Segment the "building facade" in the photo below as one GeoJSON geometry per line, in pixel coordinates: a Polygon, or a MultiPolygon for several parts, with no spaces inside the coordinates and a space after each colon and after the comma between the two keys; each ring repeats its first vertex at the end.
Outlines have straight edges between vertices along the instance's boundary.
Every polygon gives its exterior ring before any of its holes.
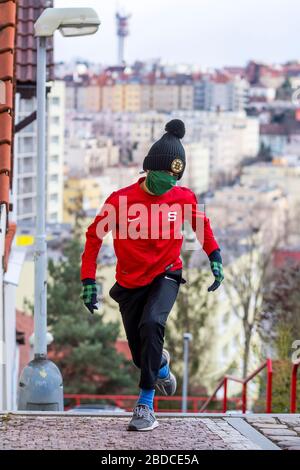
{"type": "MultiPolygon", "coordinates": [[[[63,177],[64,141],[64,119],[65,97],[64,93],[65,87],[64,82],[53,82],[48,98],[47,133],[47,216],[50,222],[61,222],[62,218],[62,199],[63,177]]],[[[14,175],[16,187],[17,222],[28,225],[34,225],[36,212],[36,189],[37,127],[36,121],[33,121],[18,133],[15,138],[15,160],[14,175]]],[[[16,109],[15,114],[17,123],[25,118],[36,110],[36,99],[33,95],[31,98],[23,98],[17,92],[16,97],[16,109]]]]}

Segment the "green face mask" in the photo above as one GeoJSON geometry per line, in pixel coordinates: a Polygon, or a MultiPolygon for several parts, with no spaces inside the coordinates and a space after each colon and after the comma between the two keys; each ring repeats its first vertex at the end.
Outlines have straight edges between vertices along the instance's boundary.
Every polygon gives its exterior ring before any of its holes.
{"type": "Polygon", "coordinates": [[[145,182],[147,187],[153,194],[157,195],[161,195],[170,190],[175,185],[177,180],[176,176],[170,175],[169,173],[162,171],[154,171],[152,170],[148,172],[145,182]]]}

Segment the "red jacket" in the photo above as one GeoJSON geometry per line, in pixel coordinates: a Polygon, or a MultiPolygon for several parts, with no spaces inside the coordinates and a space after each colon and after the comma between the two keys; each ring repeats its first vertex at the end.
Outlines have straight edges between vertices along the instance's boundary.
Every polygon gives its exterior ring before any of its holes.
{"type": "Polygon", "coordinates": [[[143,190],[139,185],[145,178],[140,178],[136,183],[112,193],[106,201],[99,214],[88,228],[86,235],[86,243],[82,258],[81,279],[90,278],[95,279],[97,257],[104,235],[112,230],[115,253],[117,258],[116,279],[119,284],[128,288],[133,288],[149,284],[158,275],[168,269],[173,270],[180,269],[182,265],[180,254],[183,238],[181,230],[184,219],[189,221],[199,241],[207,255],[219,248],[207,217],[197,206],[197,200],[195,194],[188,188],[177,186],[160,196],[151,195],[143,190]]]}

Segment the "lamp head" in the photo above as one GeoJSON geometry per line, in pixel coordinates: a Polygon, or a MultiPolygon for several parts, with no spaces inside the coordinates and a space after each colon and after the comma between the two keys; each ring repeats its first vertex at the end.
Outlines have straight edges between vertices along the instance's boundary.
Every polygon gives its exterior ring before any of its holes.
{"type": "Polygon", "coordinates": [[[35,36],[44,37],[53,36],[54,32],[58,29],[63,35],[68,37],[77,36],[90,35],[96,33],[100,24],[99,18],[95,10],[91,8],[46,8],[34,24],[35,36]]]}

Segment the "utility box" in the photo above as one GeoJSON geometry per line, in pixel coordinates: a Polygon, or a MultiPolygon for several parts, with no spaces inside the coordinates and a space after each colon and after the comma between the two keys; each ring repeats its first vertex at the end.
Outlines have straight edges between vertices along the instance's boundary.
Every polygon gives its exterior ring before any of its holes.
{"type": "Polygon", "coordinates": [[[18,410],[37,411],[64,411],[63,388],[63,382],[61,374],[56,365],[51,361],[45,358],[34,358],[23,370],[19,381],[18,396],[18,410]]]}

